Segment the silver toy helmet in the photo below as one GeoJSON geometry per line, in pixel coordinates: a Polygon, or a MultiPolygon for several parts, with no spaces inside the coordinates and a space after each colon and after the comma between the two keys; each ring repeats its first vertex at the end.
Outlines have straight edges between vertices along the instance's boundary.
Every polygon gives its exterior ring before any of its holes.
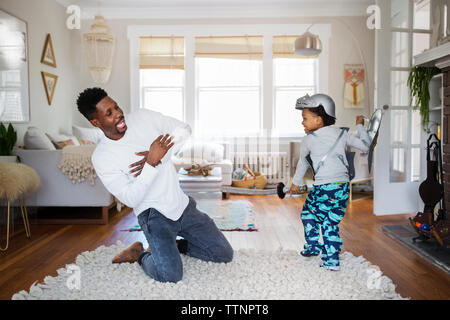
{"type": "Polygon", "coordinates": [[[296,107],[294,108],[301,110],[307,108],[316,108],[322,105],[327,115],[332,116],[330,117],[336,118],[335,113],[335,104],[333,100],[330,96],[323,94],[315,94],[311,96],[310,97],[307,93],[306,95],[298,99],[297,98],[296,107]]]}

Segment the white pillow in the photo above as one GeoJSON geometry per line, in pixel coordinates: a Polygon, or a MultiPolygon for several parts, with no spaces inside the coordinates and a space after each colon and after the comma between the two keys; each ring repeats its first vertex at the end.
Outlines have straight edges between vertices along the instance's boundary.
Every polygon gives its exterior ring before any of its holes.
{"type": "Polygon", "coordinates": [[[56,150],[55,146],[53,144],[49,138],[47,137],[43,131],[35,127],[28,127],[24,137],[24,144],[26,149],[50,150],[56,150]]]}
{"type": "Polygon", "coordinates": [[[81,139],[91,141],[95,143],[96,144],[98,144],[100,140],[104,135],[102,130],[98,128],[86,128],[74,125],[72,127],[72,131],[73,135],[81,139]]]}
{"type": "Polygon", "coordinates": [[[197,164],[204,163],[209,163],[209,164],[221,162],[224,158],[224,146],[220,144],[208,142],[200,142],[187,142],[180,150],[176,155],[176,157],[183,160],[192,162],[197,164]]]}

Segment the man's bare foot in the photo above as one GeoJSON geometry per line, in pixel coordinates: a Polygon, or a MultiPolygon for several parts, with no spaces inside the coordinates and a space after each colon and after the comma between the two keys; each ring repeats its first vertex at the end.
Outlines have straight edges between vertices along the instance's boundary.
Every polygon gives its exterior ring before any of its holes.
{"type": "Polygon", "coordinates": [[[132,263],[137,262],[140,256],[144,250],[143,248],[143,244],[140,242],[135,242],[130,246],[126,249],[118,254],[113,258],[112,263],[132,263]]]}

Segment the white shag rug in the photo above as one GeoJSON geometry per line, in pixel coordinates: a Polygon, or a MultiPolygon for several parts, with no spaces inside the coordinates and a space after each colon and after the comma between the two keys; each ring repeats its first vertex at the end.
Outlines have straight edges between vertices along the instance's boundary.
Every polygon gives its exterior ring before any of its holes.
{"type": "Polygon", "coordinates": [[[54,277],[48,276],[44,279],[44,283],[33,283],[28,292],[23,290],[13,295],[12,299],[129,299],[159,299],[194,300],[198,299],[257,300],[271,299],[276,300],[309,299],[405,299],[395,292],[395,286],[389,278],[383,275],[379,268],[362,257],[356,257],[347,251],[341,254],[341,272],[327,271],[320,267],[320,257],[303,258],[294,250],[285,251],[281,250],[273,252],[246,250],[235,251],[233,261],[227,264],[206,262],[182,255],[184,279],[177,283],[160,283],[148,277],[137,263],[112,264],[111,260],[119,252],[126,248],[119,240],[116,244],[108,247],[100,246],[96,250],[83,252],[77,256],[76,263],[57,270],[58,276],[54,277]]]}

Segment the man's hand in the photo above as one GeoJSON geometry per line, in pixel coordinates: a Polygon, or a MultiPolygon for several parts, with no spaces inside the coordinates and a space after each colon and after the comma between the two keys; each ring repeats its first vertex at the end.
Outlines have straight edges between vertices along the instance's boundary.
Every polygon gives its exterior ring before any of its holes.
{"type": "Polygon", "coordinates": [[[360,124],[363,125],[364,125],[364,117],[362,115],[358,115],[357,117],[356,115],[356,125],[360,124]]]}
{"type": "Polygon", "coordinates": [[[134,177],[136,177],[140,175],[145,163],[146,162],[149,151],[142,151],[144,152],[139,152],[135,153],[136,155],[145,157],[143,159],[130,165],[128,167],[133,169],[129,171],[129,173],[133,173],[136,172],[134,175],[134,177]]]}
{"type": "Polygon", "coordinates": [[[172,137],[168,134],[164,135],[161,135],[155,139],[155,140],[151,145],[149,151],[137,152],[136,155],[143,156],[143,159],[130,165],[129,168],[133,168],[128,173],[132,173],[136,172],[133,177],[136,177],[140,175],[145,163],[147,163],[155,167],[155,166],[159,164],[167,152],[174,144],[172,141],[172,137]]]}

